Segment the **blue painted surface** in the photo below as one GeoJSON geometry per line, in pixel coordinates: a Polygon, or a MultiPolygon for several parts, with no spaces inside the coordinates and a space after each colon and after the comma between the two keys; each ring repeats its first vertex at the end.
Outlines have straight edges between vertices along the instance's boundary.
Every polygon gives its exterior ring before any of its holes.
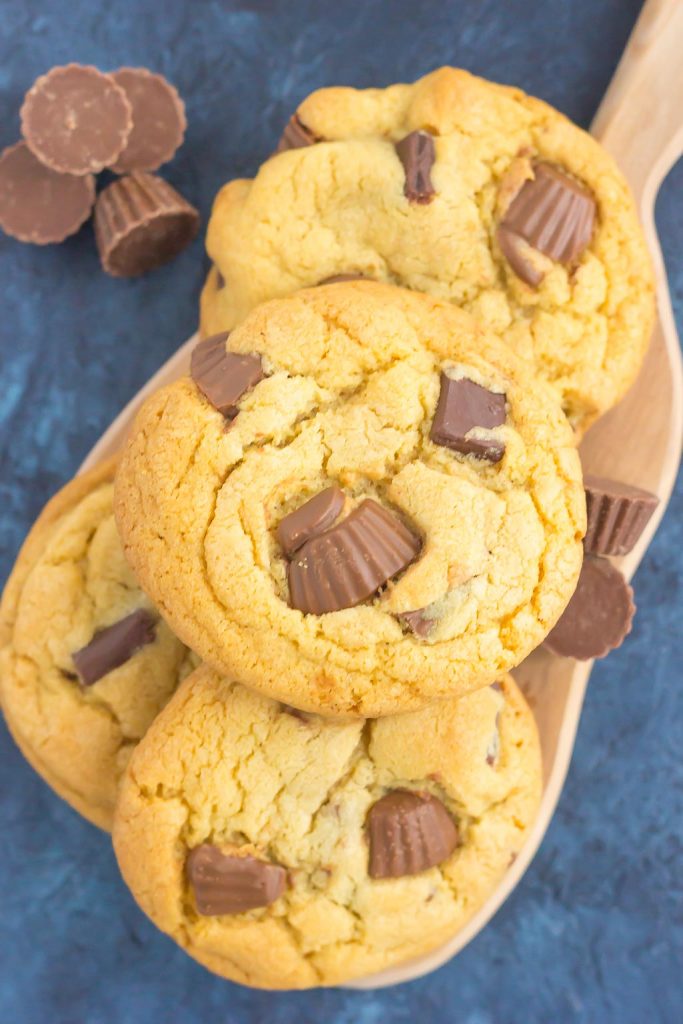
{"type": "MultiPolygon", "coordinates": [[[[141,916],[119,878],[108,841],[57,800],[25,765],[3,728],[0,734],[0,1020],[30,1024],[159,1024],[169,1022],[374,1024],[378,1022],[657,1024],[683,1020],[682,781],[683,720],[680,697],[680,619],[683,572],[683,485],[680,481],[668,515],[635,581],[639,612],[629,641],[594,671],[565,794],[542,849],[520,887],[488,928],[456,960],[425,980],[371,995],[340,991],[285,995],[253,993],[213,978],[181,954],[141,916]]],[[[55,64],[76,60],[108,67],[143,64],[168,74],[188,102],[188,143],[165,173],[207,216],[213,194],[224,180],[255,171],[296,102],[315,86],[342,82],[364,86],[411,79],[441,63],[455,63],[538,94],[587,126],[640,8],[639,0],[364,0],[219,3],[208,0],[69,1],[3,0],[0,4],[0,146],[16,141],[20,98],[35,76],[55,64]]],[[[0,580],[5,577],[25,532],[47,497],[66,480],[121,406],[192,330],[204,263],[199,241],[174,264],[139,282],[117,282],[100,273],[89,228],[64,245],[41,250],[0,237],[0,280],[2,284],[0,426],[0,580]]],[[[683,167],[677,168],[662,191],[658,212],[679,326],[683,330],[683,167]]]]}

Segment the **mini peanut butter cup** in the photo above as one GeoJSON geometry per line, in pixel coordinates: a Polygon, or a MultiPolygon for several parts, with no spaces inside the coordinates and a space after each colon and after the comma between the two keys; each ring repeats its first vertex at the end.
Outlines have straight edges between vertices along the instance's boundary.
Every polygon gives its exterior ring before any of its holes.
{"type": "Polygon", "coordinates": [[[308,540],[293,556],[288,568],[288,577],[291,605],[303,612],[319,615],[356,606],[371,596],[390,579],[405,569],[419,554],[422,542],[398,518],[372,499],[366,499],[344,519],[321,535],[308,540]]]}
{"type": "Polygon", "coordinates": [[[524,183],[510,204],[496,234],[503,253],[518,276],[532,286],[537,286],[544,277],[523,252],[518,239],[522,239],[532,247],[551,259],[566,265],[575,263],[590,243],[593,235],[596,215],[596,202],[593,193],[584,185],[555,165],[544,161],[534,163],[534,177],[524,183]]]}
{"type": "Polygon", "coordinates": [[[126,68],[111,72],[110,76],[124,92],[131,106],[133,126],[125,146],[111,168],[119,174],[134,171],[154,171],[171,159],[182,143],[187,125],[184,103],[177,91],[164,77],[145,68],[126,68]]]}
{"type": "Polygon", "coordinates": [[[581,660],[604,657],[612,650],[618,648],[630,631],[635,610],[632,590],[622,573],[605,558],[586,554],[576,590],[559,620],[544,642],[547,649],[556,654],[581,660]]]}
{"type": "Polygon", "coordinates": [[[56,171],[78,175],[98,172],[114,163],[125,148],[133,126],[131,106],[125,93],[112,77],[91,66],[71,64],[55,68],[38,78],[26,95],[20,113],[22,134],[32,152],[42,163],[56,171]]]}
{"type": "Polygon", "coordinates": [[[429,203],[435,195],[435,190],[431,181],[431,170],[435,160],[435,149],[433,136],[425,131],[413,131],[395,145],[396,152],[403,166],[405,177],[404,194],[409,201],[419,204],[429,203]]]}
{"type": "Polygon", "coordinates": [[[587,530],[584,540],[584,549],[590,554],[620,556],[630,552],[641,535],[659,502],[658,497],[650,492],[618,481],[592,475],[584,475],[587,509],[587,530]]]}
{"type": "Polygon", "coordinates": [[[402,877],[418,874],[445,861],[459,845],[459,836],[456,824],[441,801],[430,794],[397,789],[385,795],[371,807],[366,821],[370,847],[369,876],[376,879],[402,877]]]}
{"type": "Polygon", "coordinates": [[[168,262],[181,252],[196,236],[199,226],[199,213],[180,194],[161,178],[147,173],[139,172],[121,178],[103,190],[98,197],[95,208],[95,233],[102,266],[109,274],[119,277],[131,277],[141,275],[168,262]]]}
{"type": "Polygon", "coordinates": [[[25,142],[20,142],[3,151],[0,157],[0,226],[5,233],[21,241],[40,245],[60,242],[77,231],[89,217],[95,200],[95,183],[92,175],[75,176],[56,172],[42,164],[32,153],[25,142]]]}
{"type": "Polygon", "coordinates": [[[219,916],[225,914],[236,914],[268,906],[281,896],[285,890],[287,882],[286,871],[282,866],[250,856],[226,854],[212,844],[204,843],[190,851],[187,860],[187,874],[193,890],[197,912],[203,916],[219,916]]]}
{"type": "Polygon", "coordinates": [[[323,140],[304,124],[299,115],[295,112],[291,117],[284,130],[277,147],[276,153],[280,153],[287,150],[307,147],[323,140]]]}

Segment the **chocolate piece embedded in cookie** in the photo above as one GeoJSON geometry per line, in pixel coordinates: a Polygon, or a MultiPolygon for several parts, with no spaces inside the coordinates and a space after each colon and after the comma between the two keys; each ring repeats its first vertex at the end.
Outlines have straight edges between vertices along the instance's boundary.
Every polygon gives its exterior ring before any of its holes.
{"type": "MultiPolygon", "coordinates": [[[[502,235],[498,236],[503,251],[512,244],[505,236],[505,231],[521,237],[530,245],[551,259],[566,264],[574,263],[590,243],[594,231],[596,212],[596,202],[593,193],[581,183],[551,163],[539,162],[534,165],[534,178],[525,182],[509,206],[501,222],[502,235]]],[[[520,276],[532,283],[523,271],[520,276]]]]}
{"type": "Polygon", "coordinates": [[[641,535],[659,502],[658,497],[650,492],[621,482],[588,474],[584,475],[587,509],[587,529],[584,541],[584,549],[590,554],[621,556],[630,552],[641,535]]]}
{"type": "Polygon", "coordinates": [[[529,253],[529,244],[519,235],[500,225],[497,230],[496,237],[502,253],[516,275],[526,283],[535,288],[543,281],[544,273],[533,263],[529,253]]]}
{"type": "Polygon", "coordinates": [[[187,872],[194,894],[197,911],[203,916],[216,916],[226,914],[238,914],[250,910],[268,906],[281,896],[286,887],[286,870],[279,865],[260,860],[252,856],[241,856],[224,854],[215,846],[205,843],[190,851],[187,861],[187,872]]]}
{"type": "Polygon", "coordinates": [[[458,828],[442,802],[430,794],[398,789],[389,793],[374,804],[368,813],[367,826],[370,846],[369,875],[373,878],[394,878],[417,874],[441,863],[451,855],[459,843],[458,828]]]}
{"type": "Polygon", "coordinates": [[[413,131],[395,145],[396,152],[404,169],[405,177],[404,194],[409,201],[421,204],[429,203],[436,193],[431,181],[431,169],[435,160],[435,149],[433,136],[429,133],[424,131],[413,131]]]}
{"type": "Polygon", "coordinates": [[[471,431],[477,427],[489,429],[502,425],[506,418],[506,398],[504,394],[493,392],[466,378],[455,379],[442,372],[440,394],[430,434],[431,440],[436,444],[469,455],[492,462],[499,462],[504,455],[505,445],[497,439],[471,435],[471,431]]]}
{"type": "Polygon", "coordinates": [[[22,134],[31,150],[42,163],[58,172],[80,175],[100,171],[114,163],[126,146],[133,125],[131,106],[124,91],[111,76],[104,74],[94,67],[72,64],[54,68],[37,80],[27,94],[20,112],[22,134]]]}
{"type": "Polygon", "coordinates": [[[403,623],[417,636],[424,638],[430,634],[435,624],[435,619],[431,619],[426,616],[425,609],[418,609],[400,613],[399,620],[403,623]]]}
{"type": "Polygon", "coordinates": [[[280,153],[287,150],[301,148],[313,145],[323,140],[309,129],[301,120],[297,112],[291,116],[284,130],[275,153],[280,153]]]}
{"type": "Polygon", "coordinates": [[[162,265],[177,256],[196,236],[199,226],[199,213],[180,194],[161,178],[147,173],[135,173],[117,180],[99,193],[95,208],[95,234],[103,269],[115,277],[131,277],[141,275],[162,265]]]}
{"type": "Polygon", "coordinates": [[[190,374],[198,388],[207,400],[227,419],[233,419],[239,411],[238,404],[240,398],[264,378],[261,357],[255,354],[246,354],[227,352],[225,345],[229,332],[224,332],[199,342],[192,352],[190,374]]]}
{"type": "Polygon", "coordinates": [[[633,591],[620,571],[604,558],[587,555],[584,560],[576,591],[558,622],[545,640],[545,645],[552,653],[581,660],[604,657],[612,650],[619,647],[630,631],[635,610],[633,591]]]}
{"type": "Polygon", "coordinates": [[[397,518],[372,499],[366,499],[344,519],[325,533],[306,542],[295,555],[288,568],[290,603],[301,612],[319,615],[356,606],[371,596],[390,579],[405,569],[417,556],[421,548],[421,540],[397,518]]]}
{"type": "Polygon", "coordinates": [[[5,149],[0,158],[0,227],[9,235],[21,241],[36,244],[56,243],[77,232],[89,216],[95,201],[95,183],[92,175],[75,176],[54,171],[42,164],[29,149],[24,141],[5,149]]]}
{"type": "Polygon", "coordinates": [[[171,159],[182,143],[187,125],[184,104],[177,91],[164,77],[145,68],[132,68],[124,67],[109,75],[124,92],[131,106],[133,126],[124,148],[111,168],[120,174],[135,171],[154,171],[171,159]]]}
{"type": "Polygon", "coordinates": [[[114,669],[124,664],[141,648],[155,641],[157,617],[147,609],[139,608],[123,619],[107,627],[96,632],[89,644],[74,653],[72,659],[80,680],[84,686],[90,686],[114,669]]]}
{"type": "Polygon", "coordinates": [[[293,512],[283,518],[278,525],[276,533],[278,541],[286,555],[290,557],[308,540],[324,532],[331,527],[343,509],[345,497],[340,488],[335,485],[327,488],[310,499],[293,512]]]}

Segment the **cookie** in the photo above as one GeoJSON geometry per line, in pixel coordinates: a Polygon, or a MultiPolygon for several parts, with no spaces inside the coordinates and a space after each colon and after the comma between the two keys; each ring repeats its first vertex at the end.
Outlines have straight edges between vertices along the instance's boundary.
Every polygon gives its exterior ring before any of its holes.
{"type": "Polygon", "coordinates": [[[197,662],[163,622],[138,587],[125,560],[116,531],[112,507],[114,463],[109,462],[69,483],[45,508],[25,542],[4,592],[0,609],[0,699],[8,727],[27,760],[61,797],[95,825],[110,829],[119,778],[133,748],[181,680],[197,662]]]}
{"type": "Polygon", "coordinates": [[[592,138],[546,104],[515,89],[494,84],[453,68],[442,68],[413,84],[380,89],[327,88],[314,93],[301,104],[277,155],[264,164],[254,180],[231,181],[217,194],[208,230],[207,249],[214,264],[202,296],[201,319],[204,336],[234,327],[255,304],[341,274],[354,273],[423,291],[463,306],[502,335],[515,351],[531,360],[539,373],[556,388],[570,420],[579,432],[619,400],[636,376],[653,328],[654,287],[651,263],[628,185],[609,155],[592,138]]]}
{"type": "Polygon", "coordinates": [[[519,690],[509,677],[462,700],[443,702],[420,711],[375,721],[342,723],[298,713],[229,681],[203,666],[185,681],[134,753],[122,783],[113,834],[116,854],[124,878],[144,912],[194,958],[219,975],[250,986],[279,989],[332,985],[367,975],[428,952],[450,939],[484,903],[522,846],[537,811],[541,790],[541,757],[535,721],[519,690]]]}
{"type": "Polygon", "coordinates": [[[572,432],[554,396],[505,345],[480,330],[470,316],[450,304],[374,282],[345,282],[314,289],[258,307],[235,332],[201,342],[192,355],[192,374],[153,395],[140,411],[116,478],[116,515],[126,554],[138,579],[174,630],[205,661],[244,684],[304,710],[335,716],[375,717],[421,707],[433,698],[458,697],[507,671],[542,641],[572,595],[581,565],[586,502],[572,432]]]}

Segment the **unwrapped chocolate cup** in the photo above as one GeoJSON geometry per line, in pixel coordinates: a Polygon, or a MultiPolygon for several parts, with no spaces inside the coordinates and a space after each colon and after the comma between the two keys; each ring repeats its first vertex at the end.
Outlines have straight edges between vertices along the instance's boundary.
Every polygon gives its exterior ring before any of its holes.
{"type": "Polygon", "coordinates": [[[125,147],[133,126],[131,105],[123,89],[109,76],[90,66],[70,64],[54,68],[38,78],[26,95],[20,113],[22,134],[32,152],[42,163],[58,172],[78,175],[98,172],[115,162],[125,147]]]}
{"type": "Polygon", "coordinates": [[[23,141],[5,149],[0,156],[0,228],[9,235],[21,241],[40,245],[60,242],[76,232],[89,217],[95,200],[95,182],[92,175],[75,176],[58,173],[40,163],[23,141]]]}
{"type": "Polygon", "coordinates": [[[641,535],[659,502],[657,495],[636,487],[598,476],[584,475],[587,509],[587,530],[584,542],[585,551],[592,554],[619,556],[629,553],[641,535]]]}
{"type": "Polygon", "coordinates": [[[95,208],[95,235],[103,269],[111,275],[119,277],[132,277],[141,275],[162,265],[178,255],[196,236],[199,226],[199,212],[164,180],[152,174],[136,173],[117,180],[99,194],[95,208]]]}
{"type": "Polygon", "coordinates": [[[124,92],[131,106],[133,125],[125,147],[111,168],[118,173],[127,173],[137,171],[154,171],[172,158],[182,143],[187,125],[184,104],[176,89],[164,77],[145,68],[131,68],[125,67],[110,73],[110,76],[124,92]]]}

